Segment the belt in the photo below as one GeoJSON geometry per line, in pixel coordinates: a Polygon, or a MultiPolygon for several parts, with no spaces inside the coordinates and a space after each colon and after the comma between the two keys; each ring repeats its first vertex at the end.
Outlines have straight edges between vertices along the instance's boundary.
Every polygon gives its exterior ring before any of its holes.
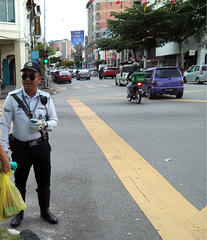
{"type": "Polygon", "coordinates": [[[48,137],[47,133],[43,135],[39,138],[34,140],[28,141],[21,141],[13,137],[13,138],[15,145],[15,146],[20,147],[33,147],[38,145],[42,142],[48,139],[48,137]]]}

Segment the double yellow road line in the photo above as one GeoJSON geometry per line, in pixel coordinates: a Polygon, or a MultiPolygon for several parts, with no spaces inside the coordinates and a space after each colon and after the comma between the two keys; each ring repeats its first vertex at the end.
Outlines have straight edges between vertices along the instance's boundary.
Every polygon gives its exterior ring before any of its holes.
{"type": "Polygon", "coordinates": [[[164,240],[202,240],[206,239],[206,206],[201,212],[188,201],[157,171],[140,155],[131,147],[88,107],[80,101],[76,99],[67,99],[68,103],[72,106],[74,110],[84,125],[100,148],[125,187],[153,225],[162,238],[164,240]]]}

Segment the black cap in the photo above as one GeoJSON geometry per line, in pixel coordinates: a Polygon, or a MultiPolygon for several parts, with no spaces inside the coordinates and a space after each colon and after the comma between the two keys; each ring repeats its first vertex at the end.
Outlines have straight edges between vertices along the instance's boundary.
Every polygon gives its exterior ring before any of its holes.
{"type": "Polygon", "coordinates": [[[41,75],[41,68],[39,64],[35,62],[28,62],[24,64],[24,68],[19,71],[24,71],[26,69],[32,70],[36,72],[39,72],[41,75]]]}

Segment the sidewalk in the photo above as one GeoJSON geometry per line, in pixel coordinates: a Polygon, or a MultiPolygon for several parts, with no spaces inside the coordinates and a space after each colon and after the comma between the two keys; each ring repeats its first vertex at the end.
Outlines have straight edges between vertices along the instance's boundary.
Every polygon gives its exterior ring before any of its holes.
{"type": "MultiPolygon", "coordinates": [[[[51,94],[55,94],[57,92],[55,88],[55,86],[52,80],[50,75],[46,76],[48,77],[48,86],[46,89],[43,84],[44,83],[40,83],[38,87],[41,90],[47,92],[51,94]]],[[[9,85],[11,86],[7,86],[2,90],[0,92],[0,99],[5,99],[10,91],[12,91],[16,89],[16,85],[9,85]]]]}

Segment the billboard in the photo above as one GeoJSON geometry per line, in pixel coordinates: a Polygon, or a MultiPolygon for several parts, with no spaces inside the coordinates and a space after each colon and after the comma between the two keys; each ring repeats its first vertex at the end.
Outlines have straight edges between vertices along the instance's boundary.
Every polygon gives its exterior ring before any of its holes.
{"type": "Polygon", "coordinates": [[[81,31],[71,31],[71,47],[72,55],[80,55],[82,54],[82,50],[84,46],[84,30],[79,30],[81,31]]]}

